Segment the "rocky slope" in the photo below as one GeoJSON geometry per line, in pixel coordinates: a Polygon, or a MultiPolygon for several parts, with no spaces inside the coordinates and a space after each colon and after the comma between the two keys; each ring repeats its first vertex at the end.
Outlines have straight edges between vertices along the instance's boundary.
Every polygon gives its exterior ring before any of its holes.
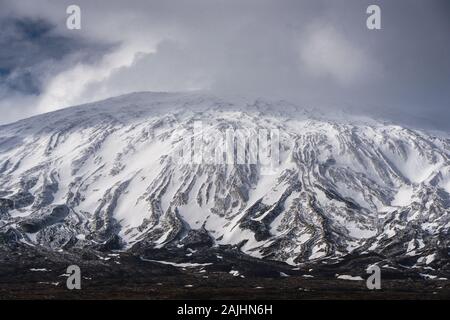
{"type": "Polygon", "coordinates": [[[40,245],[56,251],[88,248],[102,251],[125,250],[138,253],[150,249],[174,248],[188,254],[210,247],[231,246],[253,257],[280,261],[295,265],[325,260],[338,263],[347,257],[374,254],[384,261],[395,261],[400,265],[423,270],[448,270],[450,235],[450,139],[373,120],[316,114],[284,101],[270,101],[241,98],[220,98],[209,94],[193,93],[187,94],[137,93],[42,115],[0,127],[0,243],[8,245],[20,242],[33,246],[40,245]],[[247,134],[247,138],[263,135],[266,139],[258,139],[260,148],[265,140],[270,163],[262,157],[252,162],[251,144],[238,139],[226,140],[230,129],[247,134]],[[198,148],[202,149],[203,158],[198,160],[198,148]]]}

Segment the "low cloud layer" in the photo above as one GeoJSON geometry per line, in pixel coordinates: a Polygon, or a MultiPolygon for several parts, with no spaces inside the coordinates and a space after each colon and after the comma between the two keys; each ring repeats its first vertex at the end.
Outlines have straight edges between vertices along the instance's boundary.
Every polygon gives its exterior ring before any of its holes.
{"type": "Polygon", "coordinates": [[[446,0],[414,0],[380,1],[353,0],[345,1],[328,0],[288,1],[263,0],[121,1],[117,0],[101,1],[76,0],[82,11],[82,31],[67,30],[65,26],[66,8],[74,1],[34,0],[0,0],[0,27],[0,100],[1,124],[35,114],[135,91],[170,91],[207,90],[287,98],[309,106],[336,108],[351,108],[363,112],[376,111],[381,115],[396,120],[408,120],[411,124],[446,130],[450,127],[450,41],[448,34],[450,27],[450,3],[446,0]],[[379,4],[382,10],[382,30],[371,31],[366,28],[366,8],[371,4],[379,4]]]}

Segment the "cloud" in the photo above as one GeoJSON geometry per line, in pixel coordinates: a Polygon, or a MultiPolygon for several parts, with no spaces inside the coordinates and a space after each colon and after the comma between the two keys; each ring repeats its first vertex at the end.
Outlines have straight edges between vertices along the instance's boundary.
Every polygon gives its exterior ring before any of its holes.
{"type": "Polygon", "coordinates": [[[82,31],[70,31],[65,28],[66,8],[72,1],[34,0],[2,0],[0,43],[4,44],[0,50],[0,109],[3,123],[38,113],[135,91],[171,91],[206,90],[281,97],[314,106],[350,107],[362,112],[377,110],[391,118],[402,119],[404,114],[414,115],[430,125],[450,127],[448,107],[450,87],[448,76],[450,72],[450,41],[447,34],[450,24],[448,2],[440,0],[425,3],[419,0],[375,1],[382,9],[382,31],[369,31],[366,27],[366,7],[374,1],[365,0],[349,0],[344,3],[333,0],[233,0],[151,1],[137,0],[126,2],[117,0],[77,1],[82,10],[82,31]]]}
{"type": "Polygon", "coordinates": [[[47,94],[48,85],[62,73],[79,63],[88,64],[94,64],[102,58],[105,53],[113,49],[113,44],[95,43],[80,37],[69,37],[58,32],[56,27],[47,20],[40,18],[0,16],[0,27],[2,31],[0,39],[0,110],[2,115],[1,122],[6,122],[41,112],[40,108],[36,107],[40,99],[47,94]]]}
{"type": "Polygon", "coordinates": [[[366,52],[357,47],[330,25],[318,25],[320,24],[309,27],[300,45],[300,58],[305,70],[313,76],[320,77],[330,77],[342,86],[349,86],[357,84],[368,79],[373,80],[374,74],[379,72],[380,68],[375,59],[366,52]]]}

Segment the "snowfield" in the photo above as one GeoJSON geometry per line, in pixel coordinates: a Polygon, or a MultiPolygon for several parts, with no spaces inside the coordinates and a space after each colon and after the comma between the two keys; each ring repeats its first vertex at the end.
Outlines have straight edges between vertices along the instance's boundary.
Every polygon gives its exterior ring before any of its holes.
{"type": "Polygon", "coordinates": [[[373,120],[319,116],[285,101],[252,100],[240,97],[224,98],[198,93],[136,93],[49,113],[0,127],[0,231],[10,240],[65,250],[75,247],[92,247],[107,250],[129,250],[136,246],[160,248],[169,245],[205,246],[232,245],[255,257],[282,261],[295,265],[303,261],[318,260],[360,252],[374,252],[385,255],[403,255],[416,258],[415,264],[429,265],[438,262],[448,245],[450,222],[450,139],[373,120]],[[203,149],[208,154],[216,154],[220,142],[215,139],[215,132],[233,128],[252,132],[279,130],[280,161],[271,175],[263,174],[261,165],[252,163],[238,164],[184,163],[179,161],[178,154],[194,136],[194,123],[202,122],[203,149]]]}

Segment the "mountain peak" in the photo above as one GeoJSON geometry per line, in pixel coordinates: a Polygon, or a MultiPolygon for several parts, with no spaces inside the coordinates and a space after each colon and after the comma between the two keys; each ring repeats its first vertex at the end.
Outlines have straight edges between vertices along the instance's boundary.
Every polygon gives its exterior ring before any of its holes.
{"type": "Polygon", "coordinates": [[[420,132],[368,119],[316,112],[298,107],[289,102],[239,97],[222,97],[205,93],[156,93],[140,92],[61,110],[0,127],[0,232],[14,233],[16,241],[63,250],[88,247],[105,250],[173,247],[182,246],[193,249],[223,245],[232,246],[253,257],[277,260],[292,264],[327,259],[337,259],[350,254],[371,252],[400,259],[414,257],[414,265],[429,267],[441,257],[439,249],[448,245],[440,236],[448,234],[450,226],[450,182],[449,141],[420,132]],[[270,159],[270,170],[265,170],[263,153],[270,159]],[[178,156],[182,150],[189,160],[178,156]],[[434,260],[424,259],[433,254],[434,260]]]}

